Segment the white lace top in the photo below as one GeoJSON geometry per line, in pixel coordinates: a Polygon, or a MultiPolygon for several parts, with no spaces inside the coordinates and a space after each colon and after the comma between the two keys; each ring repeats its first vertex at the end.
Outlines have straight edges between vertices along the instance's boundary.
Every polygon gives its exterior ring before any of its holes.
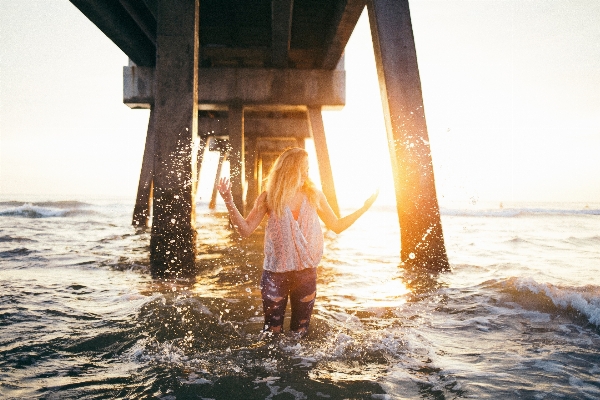
{"type": "Polygon", "coordinates": [[[304,269],[317,267],[322,257],[323,251],[323,234],[316,210],[304,197],[299,212],[298,220],[295,220],[289,207],[285,207],[282,218],[278,218],[274,212],[270,212],[265,233],[264,249],[265,257],[263,266],[265,270],[276,272],[298,271],[304,269]]]}

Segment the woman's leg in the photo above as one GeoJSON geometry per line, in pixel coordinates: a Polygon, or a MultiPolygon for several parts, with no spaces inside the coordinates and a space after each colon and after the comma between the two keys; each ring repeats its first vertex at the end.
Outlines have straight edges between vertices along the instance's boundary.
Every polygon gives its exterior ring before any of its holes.
{"type": "Polygon", "coordinates": [[[261,293],[263,301],[263,307],[265,323],[264,330],[276,333],[282,332],[289,291],[289,284],[290,280],[287,275],[290,273],[275,273],[264,269],[261,280],[261,293]]]}
{"type": "Polygon", "coordinates": [[[290,299],[292,312],[291,317],[290,330],[299,333],[303,336],[307,334],[316,296],[316,268],[308,268],[304,270],[295,272],[294,271],[290,291],[290,299]]]}

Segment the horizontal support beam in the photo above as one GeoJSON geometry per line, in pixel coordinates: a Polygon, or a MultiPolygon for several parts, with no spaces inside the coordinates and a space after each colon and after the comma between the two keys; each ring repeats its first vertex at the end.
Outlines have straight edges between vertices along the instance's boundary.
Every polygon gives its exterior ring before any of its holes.
{"type": "Polygon", "coordinates": [[[208,68],[199,70],[199,104],[226,104],[237,102],[246,105],[317,105],[335,107],[341,107],[345,105],[345,71],[278,69],[247,69],[225,68],[208,68]]]}
{"type": "MultiPolygon", "coordinates": [[[[277,118],[253,117],[249,115],[245,115],[244,120],[244,135],[247,137],[280,137],[309,138],[310,134],[307,119],[289,118],[277,118]]],[[[227,117],[215,118],[199,117],[198,122],[198,131],[199,135],[228,136],[227,126],[228,122],[227,117]]]]}
{"type": "Polygon", "coordinates": [[[150,109],[152,104],[154,104],[154,82],[155,68],[151,67],[129,66],[123,68],[123,91],[124,103],[133,109],[150,109]]]}
{"type": "MultiPolygon", "coordinates": [[[[234,103],[246,106],[288,107],[303,106],[316,106],[328,108],[342,108],[345,104],[345,70],[252,69],[234,68],[201,68],[199,72],[198,102],[201,109],[218,109],[222,106],[234,103]]],[[[133,108],[149,108],[154,102],[154,74],[151,68],[130,67],[124,67],[124,103],[133,108]]]]}

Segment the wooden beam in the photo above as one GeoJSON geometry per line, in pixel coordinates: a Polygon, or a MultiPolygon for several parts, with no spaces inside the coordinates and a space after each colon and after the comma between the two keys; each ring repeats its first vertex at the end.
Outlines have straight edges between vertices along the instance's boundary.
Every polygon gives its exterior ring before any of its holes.
{"type": "Polygon", "coordinates": [[[111,40],[138,66],[154,66],[156,63],[156,47],[140,28],[135,21],[122,6],[119,0],[70,0],[72,4],[76,7],[106,35],[111,40]]]}
{"type": "Polygon", "coordinates": [[[365,0],[348,0],[338,2],[332,24],[325,41],[324,50],[320,64],[323,69],[331,70],[335,69],[338,63],[341,58],[347,43],[360,16],[364,9],[366,4],[365,0]]]}
{"type": "Polygon", "coordinates": [[[271,55],[271,59],[273,67],[278,68],[287,68],[291,37],[291,31],[293,7],[293,0],[271,0],[272,18],[272,32],[271,55]]]}
{"type": "Polygon", "coordinates": [[[372,36],[383,106],[395,186],[398,215],[401,232],[401,259],[404,265],[411,268],[434,270],[438,271],[449,268],[444,242],[434,180],[433,169],[423,103],[420,79],[408,0],[367,0],[372,36]]]}
{"type": "Polygon", "coordinates": [[[142,30],[148,39],[156,46],[156,20],[146,5],[147,4],[134,0],[119,0],[122,6],[136,23],[138,27],[142,30]]]}
{"type": "Polygon", "coordinates": [[[308,116],[311,133],[314,141],[323,192],[335,214],[339,217],[340,213],[336,195],[330,159],[326,140],[324,126],[321,111],[321,109],[316,107],[308,107],[308,116]]]}
{"type": "Polygon", "coordinates": [[[151,14],[153,15],[156,20],[157,18],[157,0],[142,0],[142,1],[146,6],[151,14]]]}

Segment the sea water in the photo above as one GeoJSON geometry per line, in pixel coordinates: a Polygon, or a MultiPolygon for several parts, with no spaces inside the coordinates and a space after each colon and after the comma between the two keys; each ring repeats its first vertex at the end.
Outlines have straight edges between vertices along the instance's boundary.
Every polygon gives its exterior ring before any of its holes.
{"type": "Polygon", "coordinates": [[[62,201],[42,202],[5,199],[0,205],[0,398],[13,399],[412,399],[600,399],[600,204],[537,204],[442,208],[442,225],[452,271],[438,274],[407,272],[400,265],[400,233],[395,207],[376,206],[340,236],[325,230],[325,255],[318,269],[318,292],[309,336],[301,340],[291,335],[270,338],[260,334],[263,324],[259,284],[262,264],[260,233],[242,241],[230,232],[223,208],[211,212],[204,203],[197,204],[198,258],[199,272],[196,279],[172,284],[149,277],[149,232],[136,232],[130,225],[132,203],[125,201],[62,201]]]}

